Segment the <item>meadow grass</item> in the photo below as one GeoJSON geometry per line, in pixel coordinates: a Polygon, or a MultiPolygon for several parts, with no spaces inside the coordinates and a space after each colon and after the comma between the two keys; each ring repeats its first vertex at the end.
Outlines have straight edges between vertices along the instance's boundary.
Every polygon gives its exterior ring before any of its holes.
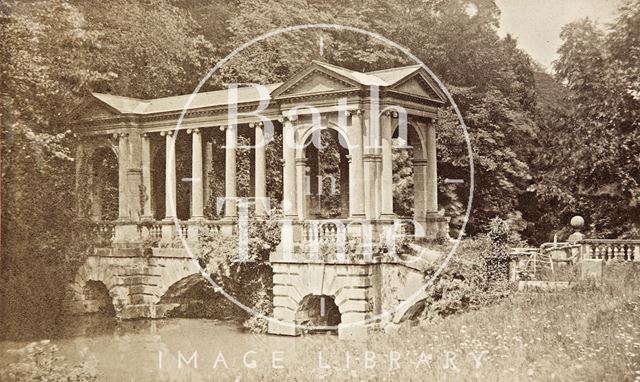
{"type": "MultiPolygon", "coordinates": [[[[295,347],[295,359],[289,361],[285,369],[249,370],[229,370],[229,376],[241,380],[317,380],[454,381],[640,381],[640,267],[629,264],[607,265],[604,281],[599,285],[587,282],[580,283],[571,289],[554,293],[513,293],[496,304],[434,321],[423,321],[418,324],[403,326],[393,333],[373,333],[366,342],[343,341],[333,338],[328,346],[326,337],[316,343],[311,336],[295,347]],[[373,361],[366,365],[366,351],[373,352],[373,361]],[[323,364],[330,368],[320,368],[319,352],[322,352],[323,364]],[[350,357],[348,369],[345,360],[347,351],[350,357]],[[398,362],[392,364],[390,358],[399,358],[398,362]]],[[[226,374],[219,372],[216,380],[226,374]]]]}

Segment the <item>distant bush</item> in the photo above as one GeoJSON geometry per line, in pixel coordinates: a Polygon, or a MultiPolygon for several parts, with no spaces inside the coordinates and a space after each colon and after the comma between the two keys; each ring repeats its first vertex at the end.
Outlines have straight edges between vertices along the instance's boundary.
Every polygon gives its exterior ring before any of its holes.
{"type": "MultiPolygon", "coordinates": [[[[509,294],[509,284],[488,283],[483,255],[491,249],[491,241],[487,235],[478,235],[477,237],[462,240],[455,253],[441,273],[427,290],[429,294],[425,301],[425,308],[419,316],[419,320],[433,320],[474,309],[494,303],[509,294]]],[[[428,281],[433,276],[440,262],[425,272],[425,277],[428,281]]],[[[451,247],[443,247],[443,251],[448,253],[451,247]]]]}
{"type": "Polygon", "coordinates": [[[63,363],[64,357],[56,355],[58,348],[46,341],[34,342],[14,352],[19,354],[20,358],[18,362],[10,364],[0,370],[0,381],[37,381],[60,382],[79,382],[96,381],[97,379],[95,372],[89,370],[87,366],[84,362],[80,364],[71,366],[63,363]]]}
{"type": "Polygon", "coordinates": [[[484,255],[486,274],[486,278],[488,282],[494,282],[507,281],[509,278],[509,266],[511,259],[509,254],[510,250],[509,242],[510,236],[510,230],[507,221],[496,217],[489,222],[488,237],[490,241],[489,249],[484,255]]]}

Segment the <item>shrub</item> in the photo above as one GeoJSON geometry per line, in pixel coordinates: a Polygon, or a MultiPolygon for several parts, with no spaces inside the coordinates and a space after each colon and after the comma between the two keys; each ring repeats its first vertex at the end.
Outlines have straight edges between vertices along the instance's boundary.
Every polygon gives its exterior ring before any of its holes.
{"type": "MultiPolygon", "coordinates": [[[[280,242],[280,228],[279,224],[280,210],[271,210],[265,218],[250,218],[248,225],[248,245],[247,258],[240,260],[239,255],[238,233],[227,237],[219,232],[205,232],[201,234],[200,241],[199,260],[201,264],[224,291],[251,309],[266,316],[271,316],[272,286],[272,269],[268,258],[280,242]]],[[[253,316],[245,323],[245,327],[255,332],[266,332],[266,320],[253,316]]]]}
{"type": "Polygon", "coordinates": [[[96,381],[97,377],[94,371],[89,370],[85,362],[72,366],[62,363],[65,357],[59,356],[55,356],[58,350],[57,346],[49,344],[48,340],[38,342],[34,342],[21,349],[14,351],[19,354],[20,358],[18,362],[10,364],[0,370],[0,380],[5,381],[38,381],[61,382],[77,382],[96,381]]]}
{"type": "MultiPolygon", "coordinates": [[[[433,283],[427,290],[428,296],[425,302],[425,308],[419,317],[423,320],[432,320],[474,309],[494,303],[509,293],[509,286],[505,284],[487,283],[483,254],[490,250],[492,243],[487,235],[479,235],[475,238],[470,238],[462,241],[447,265],[433,283]]],[[[425,280],[431,279],[440,263],[438,262],[425,272],[425,280]]],[[[451,246],[442,248],[443,252],[447,253],[451,250],[451,246]]]]}
{"type": "Polygon", "coordinates": [[[490,243],[489,251],[484,255],[486,274],[486,278],[488,282],[503,282],[509,280],[509,266],[511,261],[509,243],[510,232],[508,222],[497,217],[490,221],[488,236],[490,243]]]}

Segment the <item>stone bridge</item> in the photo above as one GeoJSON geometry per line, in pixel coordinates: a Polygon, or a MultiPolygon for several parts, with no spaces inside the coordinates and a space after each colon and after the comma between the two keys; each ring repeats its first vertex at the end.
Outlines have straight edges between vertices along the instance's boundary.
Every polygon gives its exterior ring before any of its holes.
{"type": "MultiPolygon", "coordinates": [[[[256,219],[266,218],[269,206],[282,206],[281,246],[273,258],[276,319],[284,323],[325,320],[307,315],[322,296],[341,322],[340,336],[348,336],[347,324],[382,313],[404,301],[424,280],[420,270],[372,256],[368,262],[300,259],[310,254],[307,248],[332,245],[337,254],[346,240],[382,246],[404,221],[411,225],[411,234],[422,239],[449,238],[449,218],[439,209],[436,134],[438,109],[446,103],[446,96],[419,64],[363,73],[316,60],[284,82],[205,92],[194,95],[188,111],[183,115],[189,96],[143,99],[95,93],[72,115],[70,124],[79,139],[76,155],[76,182],[79,214],[103,225],[110,241],[86,260],[71,288],[73,311],[94,311],[106,306],[99,297],[107,294],[120,318],[161,317],[172,307],[161,300],[170,286],[199,271],[176,245],[176,236],[197,242],[201,230],[215,230],[230,236],[247,222],[239,201],[241,192],[254,201],[250,211],[256,219]],[[394,175],[401,170],[412,194],[409,201],[394,200],[394,175]],[[238,176],[238,162],[249,166],[249,179],[238,176]],[[248,162],[238,161],[237,149],[248,150],[248,162]],[[154,247],[151,256],[145,256],[141,248],[154,247]],[[239,138],[252,144],[241,147],[239,138]],[[276,149],[279,161],[270,156],[276,149]]],[[[399,322],[412,304],[404,304],[387,317],[387,322],[399,322]]],[[[271,333],[295,335],[299,332],[272,325],[271,333]]],[[[368,331],[368,327],[351,331],[368,331]]]]}
{"type": "Polygon", "coordinates": [[[194,275],[200,275],[200,268],[183,249],[173,248],[154,248],[152,256],[144,256],[141,248],[98,248],[79,269],[74,281],[70,286],[69,307],[72,313],[90,313],[109,308],[106,304],[112,303],[116,316],[123,319],[142,318],[164,318],[166,313],[178,304],[162,303],[161,299],[172,286],[194,275]]]}

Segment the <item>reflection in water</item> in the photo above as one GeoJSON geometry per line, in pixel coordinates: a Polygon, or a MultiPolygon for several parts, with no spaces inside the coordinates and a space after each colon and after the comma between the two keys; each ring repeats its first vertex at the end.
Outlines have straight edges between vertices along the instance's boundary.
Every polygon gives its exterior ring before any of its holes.
{"type": "MultiPolygon", "coordinates": [[[[63,325],[59,325],[52,342],[60,348],[60,354],[70,363],[77,363],[84,359],[97,372],[100,381],[151,381],[216,380],[217,371],[213,367],[217,360],[217,370],[228,366],[228,370],[246,371],[248,366],[255,365],[259,377],[259,370],[272,367],[274,353],[281,354],[286,368],[287,360],[296,356],[295,351],[297,341],[317,341],[319,348],[336,337],[318,336],[295,338],[252,334],[241,330],[238,326],[218,321],[202,319],[182,319],[117,321],[112,318],[96,316],[80,316],[67,319],[63,325]],[[225,360],[220,360],[220,353],[225,360]]],[[[24,346],[29,342],[17,342],[5,341],[0,343],[0,367],[15,361],[17,356],[6,351],[24,346]]]]}

